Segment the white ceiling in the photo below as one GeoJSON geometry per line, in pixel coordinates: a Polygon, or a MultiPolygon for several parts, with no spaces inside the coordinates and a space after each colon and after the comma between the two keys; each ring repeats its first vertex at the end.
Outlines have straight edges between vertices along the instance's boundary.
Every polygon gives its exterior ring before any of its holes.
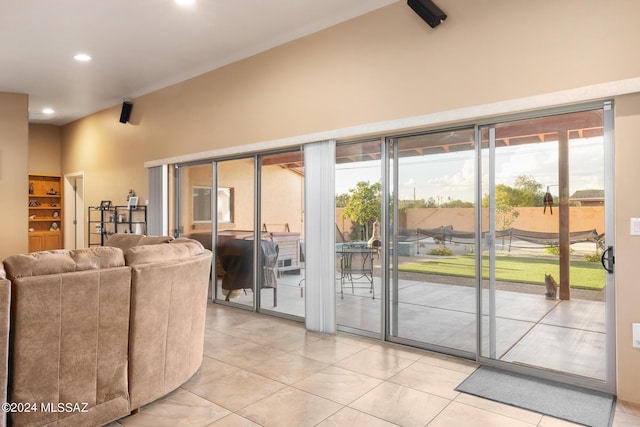
{"type": "Polygon", "coordinates": [[[130,99],[187,79],[387,5],[399,0],[198,0],[189,7],[177,5],[174,0],[0,0],[0,92],[29,93],[30,122],[62,125],[130,99]],[[76,62],[72,57],[78,53],[87,53],[94,59],[85,63],[76,62]],[[49,116],[42,113],[44,107],[54,108],[55,113],[49,116]]]}

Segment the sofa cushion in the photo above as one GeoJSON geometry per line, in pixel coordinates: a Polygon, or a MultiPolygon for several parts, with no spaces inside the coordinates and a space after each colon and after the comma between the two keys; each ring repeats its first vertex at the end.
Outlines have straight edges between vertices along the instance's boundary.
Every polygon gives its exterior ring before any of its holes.
{"type": "Polygon", "coordinates": [[[105,246],[117,247],[125,251],[135,246],[146,245],[152,245],[156,244],[167,243],[174,239],[170,236],[151,236],[121,233],[117,233],[109,236],[105,243],[105,246]]]}
{"type": "Polygon", "coordinates": [[[79,271],[120,267],[124,265],[124,256],[121,249],[112,247],[94,247],[96,248],[84,249],[79,249],[70,251],[70,255],[76,263],[76,271],[79,271]]]}
{"type": "Polygon", "coordinates": [[[56,250],[54,251],[45,251],[26,254],[18,254],[7,257],[3,262],[8,277],[11,281],[22,277],[71,272],[76,271],[76,264],[67,250],[56,250]]]}
{"type": "Polygon", "coordinates": [[[125,253],[125,261],[128,266],[157,262],[167,262],[187,259],[204,253],[205,249],[199,242],[184,238],[162,245],[149,245],[135,246],[129,249],[125,253]]]}
{"type": "Polygon", "coordinates": [[[10,256],[4,260],[4,268],[9,279],[13,280],[24,277],[66,273],[112,267],[119,267],[124,266],[124,257],[122,252],[119,248],[97,247],[89,249],[69,250],[59,250],[36,252],[28,254],[21,254],[10,256]]]}

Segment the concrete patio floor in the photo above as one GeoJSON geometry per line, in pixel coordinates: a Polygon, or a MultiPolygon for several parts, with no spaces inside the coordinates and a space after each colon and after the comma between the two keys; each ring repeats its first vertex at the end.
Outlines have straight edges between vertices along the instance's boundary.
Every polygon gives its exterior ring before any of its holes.
{"type": "MultiPolygon", "coordinates": [[[[572,292],[572,300],[547,300],[544,295],[544,286],[511,284],[501,283],[496,289],[495,338],[495,359],[603,380],[605,379],[605,302],[587,292],[572,292]]],[[[431,276],[438,281],[426,281],[423,274],[420,280],[409,278],[399,280],[398,297],[392,297],[391,306],[397,310],[397,337],[474,353],[476,348],[476,289],[468,284],[438,276],[431,276]],[[448,281],[454,283],[437,283],[441,281],[448,281]]],[[[350,288],[345,288],[341,299],[339,279],[336,286],[336,310],[337,324],[354,332],[379,333],[381,322],[381,291],[379,278],[374,278],[376,299],[372,298],[364,283],[359,283],[352,293],[350,288]]],[[[300,285],[304,273],[303,269],[301,274],[283,274],[278,280],[278,305],[273,307],[273,289],[262,289],[262,309],[304,317],[304,282],[300,285]]],[[[482,357],[491,357],[489,343],[488,291],[483,291],[482,357]]],[[[251,305],[253,296],[250,291],[232,301],[240,304],[251,305]]]]}

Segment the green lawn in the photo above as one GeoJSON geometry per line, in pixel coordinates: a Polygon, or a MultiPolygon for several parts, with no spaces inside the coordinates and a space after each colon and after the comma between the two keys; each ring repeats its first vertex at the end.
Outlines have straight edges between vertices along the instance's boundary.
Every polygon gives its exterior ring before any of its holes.
{"type": "MultiPolygon", "coordinates": [[[[559,284],[559,267],[557,259],[548,258],[520,257],[496,256],[496,279],[503,281],[544,285],[544,274],[551,274],[559,284]]],[[[399,265],[399,271],[467,277],[475,277],[475,255],[463,255],[431,259],[423,262],[407,263],[399,265]]],[[[605,284],[605,272],[600,263],[583,261],[571,261],[570,275],[572,288],[599,290],[603,289],[605,284]]],[[[483,277],[488,279],[488,257],[483,257],[483,277]]]]}

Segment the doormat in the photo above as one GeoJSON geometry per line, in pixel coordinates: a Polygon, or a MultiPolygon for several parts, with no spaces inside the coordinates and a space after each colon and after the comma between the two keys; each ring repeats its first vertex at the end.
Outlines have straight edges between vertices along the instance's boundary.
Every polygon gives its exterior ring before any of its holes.
{"type": "Polygon", "coordinates": [[[609,394],[519,374],[508,372],[487,366],[481,366],[462,382],[456,389],[458,391],[540,413],[568,421],[592,427],[606,427],[611,426],[615,409],[615,397],[609,394]]]}

